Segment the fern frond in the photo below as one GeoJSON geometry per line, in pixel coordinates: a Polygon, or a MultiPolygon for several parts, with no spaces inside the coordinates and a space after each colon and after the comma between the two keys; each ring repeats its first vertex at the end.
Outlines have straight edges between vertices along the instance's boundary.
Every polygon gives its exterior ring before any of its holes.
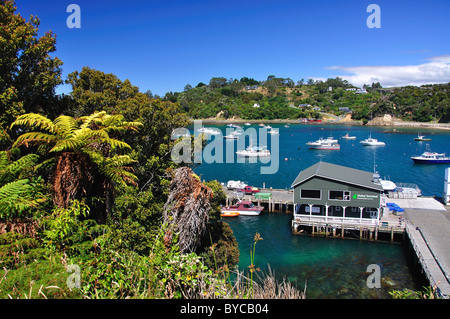
{"type": "Polygon", "coordinates": [[[105,140],[111,147],[113,149],[119,148],[124,149],[131,149],[131,146],[125,142],[115,139],[109,138],[105,140]]]}
{"type": "Polygon", "coordinates": [[[8,198],[15,198],[26,192],[30,191],[30,185],[28,185],[29,181],[28,179],[20,179],[22,180],[17,180],[10,183],[6,184],[1,187],[0,188],[0,200],[2,200],[8,198]]]}
{"type": "Polygon", "coordinates": [[[73,151],[81,149],[86,143],[82,140],[70,138],[58,141],[54,147],[49,151],[50,153],[55,152],[73,151]]]}
{"type": "Polygon", "coordinates": [[[53,122],[56,127],[58,127],[58,131],[62,138],[67,138],[71,137],[73,133],[78,127],[77,121],[72,117],[70,116],[60,115],[62,116],[57,117],[53,122]]]}
{"type": "Polygon", "coordinates": [[[18,137],[17,139],[14,143],[12,147],[13,148],[23,145],[28,146],[28,144],[39,143],[47,143],[47,144],[56,142],[57,138],[55,135],[45,133],[37,132],[28,132],[30,133],[25,133],[18,137]]]}
{"type": "Polygon", "coordinates": [[[9,164],[9,160],[8,153],[5,151],[0,151],[0,172],[3,172],[9,164]]]}
{"type": "Polygon", "coordinates": [[[28,154],[11,163],[6,167],[6,171],[12,174],[13,175],[15,175],[21,171],[28,168],[33,167],[36,165],[39,159],[39,156],[35,154],[28,154]]]}
{"type": "Polygon", "coordinates": [[[15,126],[22,126],[38,128],[53,134],[57,133],[58,129],[52,121],[46,117],[39,114],[33,113],[28,113],[20,116],[12,123],[10,127],[11,129],[15,126]]]}
{"type": "Polygon", "coordinates": [[[88,116],[86,116],[80,117],[80,121],[81,120],[83,124],[80,126],[80,130],[81,129],[89,128],[92,123],[98,123],[98,120],[105,116],[106,114],[105,110],[100,112],[95,112],[92,114],[88,116]]]}

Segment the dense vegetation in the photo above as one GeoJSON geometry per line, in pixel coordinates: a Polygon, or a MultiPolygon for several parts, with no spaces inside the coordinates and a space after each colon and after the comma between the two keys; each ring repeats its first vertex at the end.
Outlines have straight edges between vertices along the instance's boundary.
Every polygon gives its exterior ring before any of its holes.
{"type": "Polygon", "coordinates": [[[346,114],[346,107],[351,111],[353,119],[367,121],[375,117],[389,114],[404,120],[426,122],[433,121],[450,122],[450,83],[445,84],[427,85],[419,87],[411,86],[385,89],[378,83],[364,85],[365,92],[356,91],[356,87],[339,77],[316,81],[311,79],[306,82],[302,79],[296,83],[290,78],[280,78],[270,75],[265,81],[258,81],[244,77],[240,79],[228,79],[221,77],[212,78],[207,85],[200,82],[195,88],[187,84],[183,92],[170,92],[165,95],[164,99],[168,101],[179,102],[186,114],[193,118],[214,118],[269,119],[319,118],[319,111],[336,115],[346,114]]]}
{"type": "Polygon", "coordinates": [[[220,205],[225,196],[218,182],[199,183],[191,169],[171,162],[170,151],[175,142],[171,138],[172,129],[186,126],[189,122],[177,103],[153,99],[128,81],[121,81],[116,76],[86,67],[70,74],[66,80],[73,87],[69,96],[55,96],[55,87],[61,83],[61,61],[51,55],[55,50],[56,36],[50,32],[38,38],[39,19],[32,17],[29,23],[15,12],[14,2],[2,0],[0,14],[1,34],[0,101],[1,112],[0,125],[0,252],[0,298],[145,298],[218,297],[249,296],[244,283],[240,290],[233,288],[228,280],[230,272],[240,259],[237,244],[230,228],[220,217],[220,205]],[[180,170],[184,171],[183,180],[191,189],[173,193],[174,180],[180,170]],[[198,194],[191,202],[202,202],[203,211],[180,202],[180,197],[198,194]],[[171,212],[177,206],[181,217],[175,225],[170,218],[164,223],[164,215],[171,212]],[[203,220],[203,228],[183,228],[183,222],[187,225],[196,218],[203,220]],[[203,198],[198,190],[204,190],[209,195],[203,198]]]}

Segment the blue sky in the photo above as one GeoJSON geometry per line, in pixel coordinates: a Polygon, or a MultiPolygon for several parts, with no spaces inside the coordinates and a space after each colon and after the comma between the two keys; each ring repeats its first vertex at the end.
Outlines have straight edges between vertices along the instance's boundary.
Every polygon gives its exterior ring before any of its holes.
{"type": "MultiPolygon", "coordinates": [[[[289,77],[295,81],[312,78],[317,79],[340,76],[359,86],[379,81],[384,86],[450,82],[450,0],[317,0],[313,1],[297,0],[184,1],[176,0],[125,1],[45,0],[16,0],[17,12],[27,19],[31,13],[41,18],[40,34],[50,29],[57,34],[57,55],[63,62],[63,77],[86,66],[116,75],[122,80],[128,79],[144,93],[147,89],[162,96],[169,91],[182,91],[186,84],[196,85],[200,82],[208,83],[211,77],[220,76],[239,79],[244,76],[264,80],[270,75],[289,77]],[[79,4],[81,11],[81,29],[67,28],[67,6],[72,3],[79,4]],[[368,29],[366,21],[370,14],[365,11],[371,3],[380,5],[381,28],[368,29]]],[[[57,87],[57,92],[70,93],[70,85],[57,87]]]]}

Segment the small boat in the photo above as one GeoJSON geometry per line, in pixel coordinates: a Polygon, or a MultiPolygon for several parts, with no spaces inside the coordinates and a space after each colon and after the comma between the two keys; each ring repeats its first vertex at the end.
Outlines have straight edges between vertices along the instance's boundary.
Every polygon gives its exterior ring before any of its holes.
{"type": "Polygon", "coordinates": [[[332,137],[329,137],[325,139],[321,138],[318,140],[311,142],[307,142],[306,145],[311,146],[320,146],[322,144],[334,144],[338,143],[338,140],[337,140],[332,137]]]}
{"type": "Polygon", "coordinates": [[[232,132],[229,134],[224,136],[225,139],[238,139],[239,136],[237,135],[241,135],[240,134],[236,132],[232,132]]]}
{"type": "Polygon", "coordinates": [[[356,139],[356,136],[349,136],[348,132],[347,134],[341,137],[344,139],[356,139]]]}
{"type": "Polygon", "coordinates": [[[340,144],[334,143],[319,143],[321,144],[313,145],[309,145],[310,150],[311,149],[326,150],[339,150],[340,148],[340,144]]]}
{"type": "Polygon", "coordinates": [[[445,153],[440,153],[427,151],[422,154],[418,156],[412,156],[411,159],[415,162],[413,163],[424,164],[433,164],[450,163],[450,157],[446,156],[445,157],[445,153]]]}
{"type": "Polygon", "coordinates": [[[197,130],[200,132],[206,134],[215,135],[220,134],[220,132],[211,128],[209,128],[203,127],[197,130]]]}
{"type": "Polygon", "coordinates": [[[268,132],[268,134],[279,134],[279,131],[278,130],[270,129],[268,132]]]}
{"type": "Polygon", "coordinates": [[[241,201],[233,205],[222,207],[221,214],[223,214],[229,212],[236,212],[240,215],[259,216],[262,211],[264,208],[261,206],[256,206],[250,201],[241,201]]]}
{"type": "Polygon", "coordinates": [[[252,124],[248,122],[245,123],[246,126],[250,126],[252,124]]]}
{"type": "Polygon", "coordinates": [[[420,135],[419,133],[418,137],[414,138],[415,141],[431,141],[431,138],[427,138],[423,135],[420,135]]]}
{"type": "Polygon", "coordinates": [[[251,145],[244,150],[240,150],[236,151],[236,154],[239,156],[250,157],[265,157],[270,156],[270,152],[265,146],[255,147],[250,144],[251,145]]]}
{"type": "Polygon", "coordinates": [[[222,217],[236,217],[240,215],[241,214],[237,211],[222,211],[221,214],[222,217]]]}
{"type": "Polygon", "coordinates": [[[371,135],[366,139],[362,141],[360,141],[361,144],[365,146],[383,146],[386,144],[383,142],[378,140],[371,137],[371,135]]]}

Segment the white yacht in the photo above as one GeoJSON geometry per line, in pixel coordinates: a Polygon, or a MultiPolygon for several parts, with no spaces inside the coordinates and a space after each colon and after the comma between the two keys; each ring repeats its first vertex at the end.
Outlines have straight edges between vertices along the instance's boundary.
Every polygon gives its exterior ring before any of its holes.
{"type": "Polygon", "coordinates": [[[251,145],[244,150],[239,150],[235,153],[239,156],[250,157],[265,157],[270,156],[270,152],[265,146],[255,147],[251,145]]]}
{"type": "Polygon", "coordinates": [[[386,144],[383,142],[378,140],[371,137],[371,135],[366,139],[359,142],[364,146],[383,146],[386,144]]]}

